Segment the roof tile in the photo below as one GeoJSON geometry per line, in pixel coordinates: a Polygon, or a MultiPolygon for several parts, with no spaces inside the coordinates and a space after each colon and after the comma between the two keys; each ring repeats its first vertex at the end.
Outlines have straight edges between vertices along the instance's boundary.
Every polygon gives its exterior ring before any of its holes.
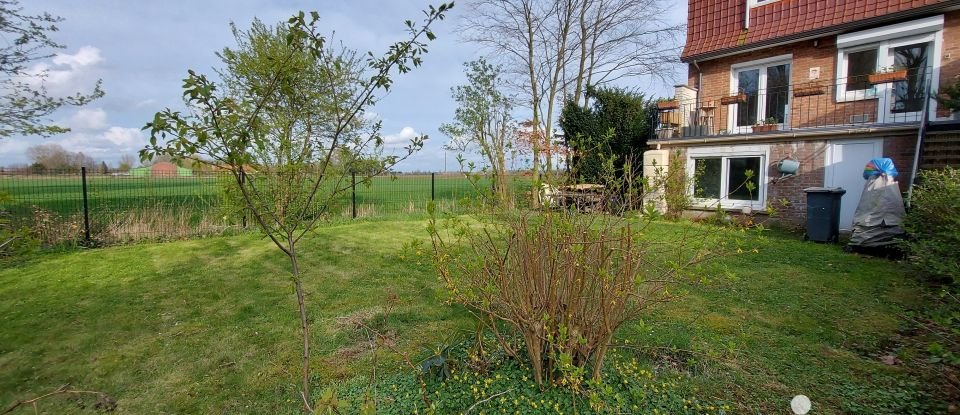
{"type": "Polygon", "coordinates": [[[908,10],[913,8],[945,2],[949,0],[765,0],[769,3],[750,8],[751,22],[749,29],[743,29],[747,0],[689,0],[687,41],[681,57],[685,59],[708,53],[775,39],[908,10]]]}

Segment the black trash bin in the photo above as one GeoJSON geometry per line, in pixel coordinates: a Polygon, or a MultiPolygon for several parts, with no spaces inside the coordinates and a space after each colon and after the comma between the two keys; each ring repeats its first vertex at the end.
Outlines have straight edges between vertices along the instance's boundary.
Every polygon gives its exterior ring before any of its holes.
{"type": "Polygon", "coordinates": [[[803,190],[807,195],[806,233],[804,239],[820,242],[837,242],[839,235],[839,227],[841,199],[847,190],[840,188],[810,187],[803,190]]]}

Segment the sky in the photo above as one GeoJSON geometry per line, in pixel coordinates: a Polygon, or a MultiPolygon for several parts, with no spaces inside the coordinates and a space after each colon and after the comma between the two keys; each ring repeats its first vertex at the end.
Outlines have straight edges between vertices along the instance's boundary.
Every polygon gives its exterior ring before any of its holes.
{"type": "MultiPolygon", "coordinates": [[[[123,154],[133,155],[146,144],[147,135],[141,129],[157,112],[166,108],[183,109],[181,83],[189,68],[213,77],[220,62],[214,53],[235,43],[229,28],[230,21],[245,29],[255,17],[269,24],[284,21],[298,11],[318,10],[325,29],[336,31],[336,36],[349,47],[364,52],[370,50],[377,56],[389,45],[405,38],[403,20],[420,20],[422,10],[432,3],[426,0],[276,1],[239,0],[169,1],[92,0],[80,1],[22,0],[21,4],[27,14],[47,12],[64,18],[53,38],[67,48],[56,51],[56,56],[34,64],[33,71],[47,70],[46,86],[53,95],[91,91],[96,81],[102,79],[106,96],[84,107],[60,109],[52,118],[60,125],[71,128],[71,132],[48,138],[16,136],[0,140],[0,166],[29,164],[26,148],[41,143],[57,143],[71,151],[81,151],[97,160],[116,165],[123,154]]],[[[462,63],[487,55],[472,44],[463,42],[456,33],[457,22],[465,7],[453,8],[445,20],[433,27],[438,39],[431,43],[422,67],[395,77],[393,88],[372,110],[383,123],[382,132],[388,142],[400,142],[420,134],[430,137],[422,151],[396,167],[402,171],[433,171],[456,170],[456,154],[444,152],[443,146],[449,139],[437,130],[441,124],[452,120],[455,106],[449,88],[465,82],[462,63]]],[[[622,85],[660,96],[672,95],[672,84],[637,78],[620,81],[622,85]]],[[[678,4],[670,8],[671,20],[682,23],[686,15],[686,1],[673,0],[678,4]]]]}

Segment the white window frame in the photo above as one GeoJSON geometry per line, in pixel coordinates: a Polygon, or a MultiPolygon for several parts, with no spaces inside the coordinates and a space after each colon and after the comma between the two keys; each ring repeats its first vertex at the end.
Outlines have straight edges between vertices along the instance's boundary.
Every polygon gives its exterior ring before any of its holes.
{"type": "MultiPolygon", "coordinates": [[[[758,82],[758,88],[762,93],[766,88],[766,68],[772,66],[786,64],[790,65],[790,79],[788,83],[788,102],[785,109],[784,122],[783,124],[778,124],[777,130],[782,130],[784,124],[788,124],[790,119],[793,81],[792,80],[794,66],[792,60],[792,54],[787,54],[766,58],[733,64],[730,67],[730,95],[736,95],[739,91],[739,82],[738,73],[745,70],[759,69],[760,76],[758,82]]],[[[739,104],[732,104],[728,106],[727,117],[728,130],[734,134],[749,133],[752,131],[752,126],[736,126],[736,120],[739,104]]],[[[758,109],[766,109],[766,92],[758,98],[758,109]]],[[[758,122],[764,122],[758,115],[758,122]]]]}
{"type": "MultiPolygon", "coordinates": [[[[939,85],[939,77],[943,45],[943,15],[934,16],[857,32],[838,35],[837,41],[836,102],[843,102],[872,99],[891,94],[889,84],[878,84],[866,90],[846,91],[846,79],[848,67],[848,54],[870,49],[877,49],[878,53],[877,69],[894,64],[891,49],[903,45],[928,42],[932,42],[931,61],[931,85],[935,87],[939,85]]],[[[884,120],[888,115],[888,109],[878,104],[878,120],[884,120]]],[[[931,119],[935,118],[937,101],[931,99],[930,108],[931,119]]]]}
{"type": "MultiPolygon", "coordinates": [[[[695,177],[696,172],[695,159],[710,158],[721,158],[721,187],[720,191],[722,196],[720,199],[709,199],[693,197],[693,207],[708,209],[715,209],[718,205],[723,209],[740,209],[748,207],[758,211],[766,209],[766,204],[768,181],[768,175],[769,145],[742,145],[740,146],[721,146],[688,148],[686,154],[687,160],[686,169],[688,177],[695,177]],[[759,185],[757,191],[759,200],[740,200],[728,199],[729,187],[727,180],[729,173],[729,158],[760,157],[760,171],[754,172],[757,176],[759,185]]],[[[691,196],[695,190],[692,185],[690,192],[691,196]]]]}

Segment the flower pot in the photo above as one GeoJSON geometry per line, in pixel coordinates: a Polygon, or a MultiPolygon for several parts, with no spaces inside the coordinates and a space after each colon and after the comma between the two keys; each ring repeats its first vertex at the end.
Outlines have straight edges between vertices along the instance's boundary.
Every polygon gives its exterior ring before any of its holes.
{"type": "Polygon", "coordinates": [[[657,102],[657,108],[660,110],[669,110],[678,109],[679,107],[678,101],[674,100],[669,100],[665,101],[661,101],[657,102]]]}
{"type": "Polygon", "coordinates": [[[721,105],[730,105],[734,104],[745,103],[748,97],[744,94],[737,94],[739,95],[734,95],[720,98],[721,105]]]}
{"type": "Polygon", "coordinates": [[[760,125],[756,125],[752,126],[753,133],[758,133],[769,132],[778,130],[779,124],[762,124],[760,125]]]}
{"type": "Polygon", "coordinates": [[[871,84],[880,84],[893,82],[900,81],[905,81],[907,78],[907,69],[902,69],[889,72],[869,74],[868,77],[868,82],[871,84]]]}

